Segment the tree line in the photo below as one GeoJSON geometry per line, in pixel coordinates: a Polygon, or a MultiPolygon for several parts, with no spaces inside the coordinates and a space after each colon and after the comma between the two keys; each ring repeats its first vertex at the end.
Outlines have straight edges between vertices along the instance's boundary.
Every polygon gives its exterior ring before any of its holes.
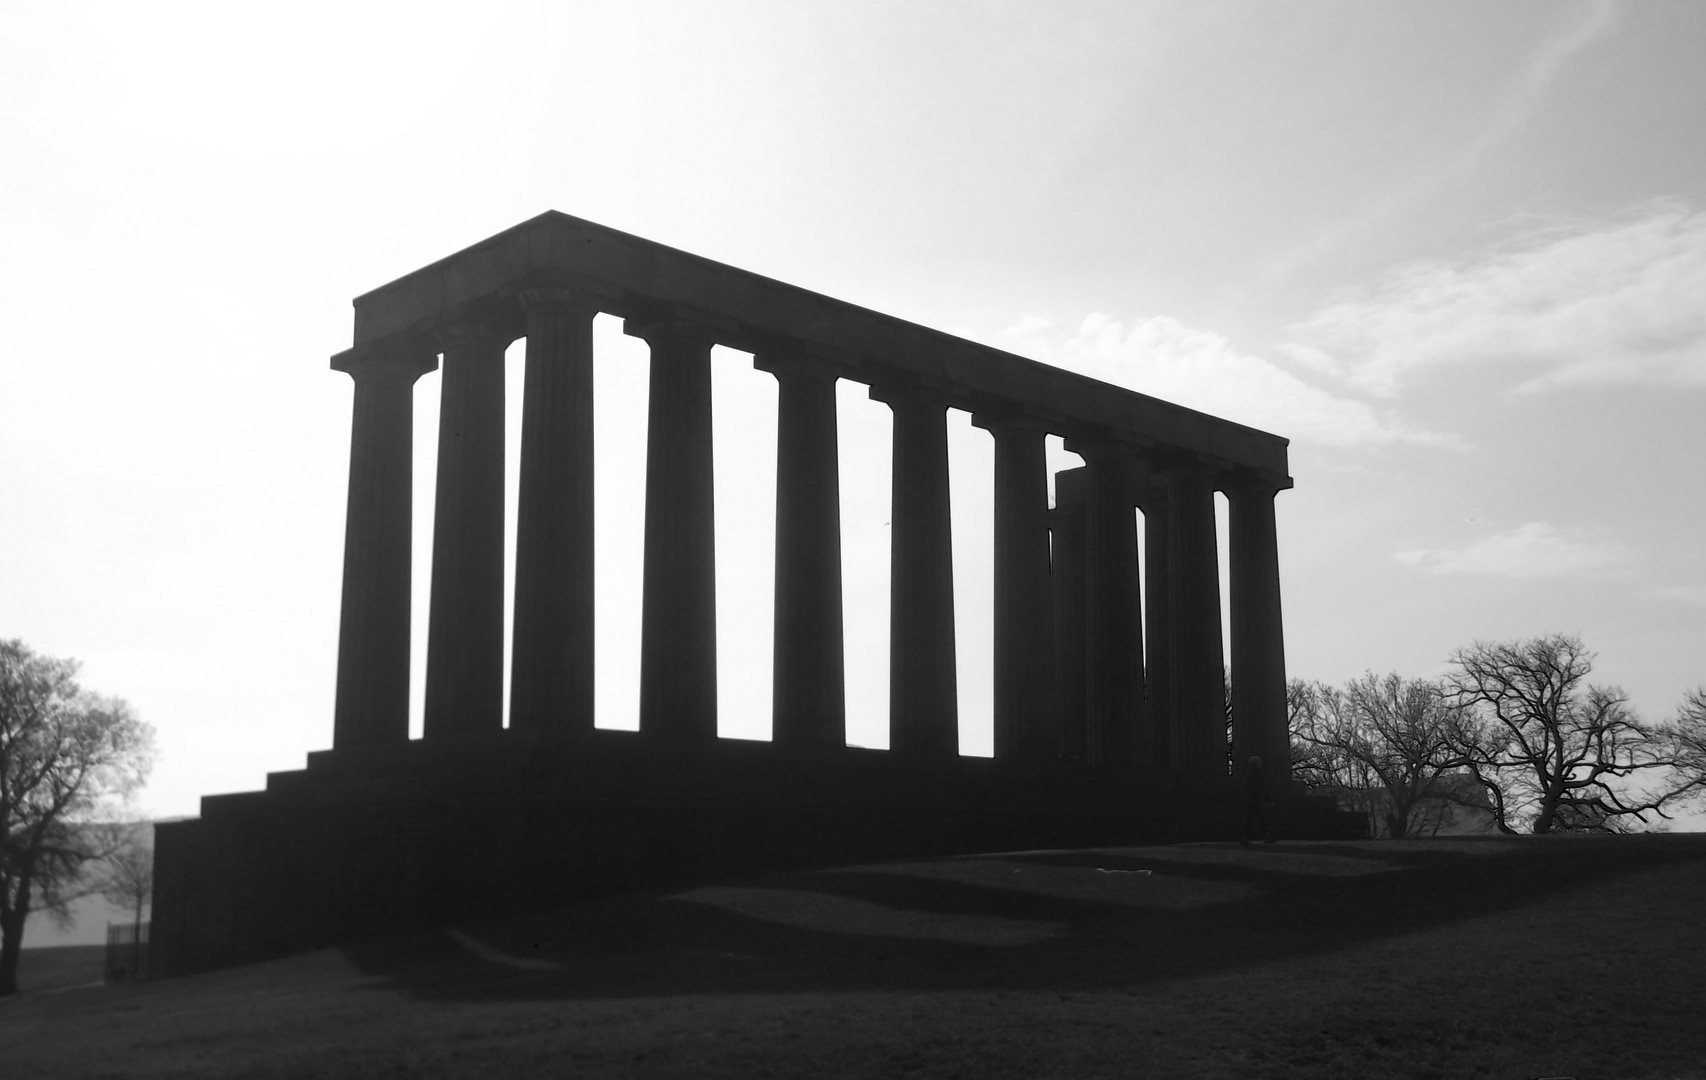
{"type": "Polygon", "coordinates": [[[1446,674],[1436,680],[1367,673],[1340,686],[1292,679],[1287,688],[1294,779],[1337,798],[1342,808],[1368,814],[1372,836],[1404,837],[1433,834],[1454,817],[1480,812],[1500,833],[1623,832],[1660,827],[1674,810],[1706,801],[1706,687],[1690,690],[1671,718],[1652,723],[1637,716],[1622,688],[1589,682],[1594,656],[1577,636],[1552,633],[1531,639],[1473,643],[1452,653],[1446,674]]]}
{"type": "MultiPolygon", "coordinates": [[[[1706,686],[1688,692],[1673,717],[1651,724],[1636,716],[1621,688],[1588,682],[1594,657],[1575,636],[1555,634],[1525,640],[1474,643],[1451,654],[1448,672],[1436,681],[1367,673],[1340,686],[1292,679],[1287,689],[1294,778],[1368,816],[1373,836],[1429,835],[1465,806],[1483,813],[1501,832],[1626,831],[1660,826],[1672,809],[1706,801],[1706,686]]],[[[0,996],[16,993],[16,972],[25,920],[38,910],[64,919],[72,900],[97,892],[126,907],[139,924],[152,887],[152,858],[143,830],[125,818],[128,800],[145,780],[153,758],[153,731],[124,700],[89,693],[77,682],[78,662],[37,654],[18,640],[0,640],[0,996]]],[[[1230,769],[1233,755],[1230,680],[1225,699],[1230,769]]]]}

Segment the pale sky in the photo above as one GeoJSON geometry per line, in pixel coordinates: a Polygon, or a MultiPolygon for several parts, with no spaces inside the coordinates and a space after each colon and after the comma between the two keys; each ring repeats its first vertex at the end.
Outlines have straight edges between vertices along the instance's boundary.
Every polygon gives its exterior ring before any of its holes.
{"type": "MultiPolygon", "coordinates": [[[[351,391],[327,358],[350,344],[352,297],[550,208],[1288,436],[1296,488],[1278,501],[1289,674],[1338,682],[1369,669],[1432,677],[1455,647],[1480,639],[1576,632],[1599,654],[1595,678],[1626,687],[1641,715],[1659,720],[1706,677],[1702,404],[1706,404],[1706,6],[1690,2],[1160,3],[694,2],[260,5],[11,1],[0,26],[0,635],[83,660],[86,685],[131,700],[160,733],[160,761],[138,808],[155,815],[195,813],[200,795],[252,789],[330,743],[351,391]]],[[[722,349],[715,358],[723,732],[761,738],[767,730],[774,381],[722,349]]],[[[631,725],[644,404],[644,348],[600,321],[600,723],[631,725]]],[[[842,427],[854,738],[882,744],[887,411],[844,382],[842,427]]],[[[988,752],[988,437],[953,415],[963,748],[988,752]]],[[[417,391],[417,652],[423,648],[436,375],[417,391]]]]}

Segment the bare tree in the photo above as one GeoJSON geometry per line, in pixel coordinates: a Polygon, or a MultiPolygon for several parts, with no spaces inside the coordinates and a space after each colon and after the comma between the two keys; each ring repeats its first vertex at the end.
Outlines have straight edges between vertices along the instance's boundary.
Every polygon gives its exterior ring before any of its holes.
{"type": "Polygon", "coordinates": [[[1671,792],[1679,801],[1706,802],[1706,686],[1687,691],[1676,715],[1663,732],[1670,742],[1673,770],[1671,792]]]}
{"type": "Polygon", "coordinates": [[[99,890],[106,899],[133,914],[131,972],[142,972],[141,956],[143,915],[151,900],[153,884],[153,867],[154,855],[151,840],[152,826],[144,823],[130,833],[123,844],[104,859],[99,880],[99,890]]]}
{"type": "Polygon", "coordinates": [[[1294,774],[1306,783],[1333,791],[1343,807],[1368,814],[1372,834],[1399,838],[1437,832],[1460,797],[1451,739],[1456,723],[1456,710],[1437,683],[1390,674],[1379,676],[1370,672],[1337,688],[1322,683],[1293,689],[1294,774]]]}
{"type": "Polygon", "coordinates": [[[153,879],[153,845],[145,839],[149,827],[145,824],[130,834],[123,845],[104,859],[99,891],[108,900],[133,915],[133,922],[139,927],[152,895],[153,879]]]}
{"type": "Polygon", "coordinates": [[[1651,811],[1665,817],[1662,806],[1680,795],[1676,787],[1653,788],[1676,763],[1677,744],[1671,731],[1641,723],[1621,689],[1587,683],[1594,657],[1576,636],[1554,634],[1508,642],[1476,642],[1452,654],[1453,671],[1446,679],[1448,689],[1464,713],[1451,741],[1459,762],[1471,770],[1490,795],[1500,828],[1510,833],[1520,823],[1537,833],[1556,831],[1624,831],[1651,811]]]}
{"type": "Polygon", "coordinates": [[[1304,738],[1302,732],[1314,722],[1317,715],[1325,706],[1321,696],[1334,691],[1326,684],[1294,678],[1287,682],[1288,727],[1292,765],[1292,778],[1310,788],[1329,789],[1335,787],[1339,758],[1326,748],[1304,738]]]}
{"type": "Polygon", "coordinates": [[[77,661],[37,655],[19,640],[0,641],[0,997],[16,993],[16,969],[26,920],[33,910],[63,911],[82,883],[85,865],[110,853],[122,841],[123,830],[112,825],[125,799],[143,782],[152,759],[152,729],[137,718],[126,702],[85,693],[76,682],[77,661]]]}
{"type": "Polygon", "coordinates": [[[1288,681],[1287,692],[1288,716],[1293,778],[1311,788],[1332,790],[1338,788],[1346,775],[1346,761],[1330,744],[1311,736],[1321,724],[1323,715],[1334,707],[1338,691],[1328,683],[1294,679],[1288,681]]]}

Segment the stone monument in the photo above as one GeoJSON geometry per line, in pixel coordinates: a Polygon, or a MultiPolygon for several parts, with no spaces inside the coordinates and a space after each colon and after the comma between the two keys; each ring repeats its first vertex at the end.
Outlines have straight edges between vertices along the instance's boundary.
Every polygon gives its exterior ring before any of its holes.
{"type": "MultiPolygon", "coordinates": [[[[599,893],[721,874],[862,859],[1236,836],[1242,807],[1228,768],[1222,665],[1230,659],[1237,750],[1285,777],[1289,753],[1274,496],[1288,487],[1286,440],[550,211],[356,299],[354,345],[331,360],[355,385],[333,745],[257,792],[204,798],[201,818],[159,826],[153,948],[158,973],[198,970],[427,923],[548,907],[599,893]],[[718,344],[745,351],[779,382],[772,743],[718,739],[709,352],[718,344]],[[611,314],[650,348],[639,731],[594,727],[592,320],[611,314]],[[846,746],[835,386],[839,379],[863,384],[893,411],[890,750],[846,746]],[[994,437],[994,759],[959,757],[945,412],[963,408],[994,437]],[[443,361],[423,738],[409,739],[412,385],[443,361]],[[510,714],[503,717],[503,357],[514,340],[526,338],[510,714]],[[1229,499],[1230,658],[1223,657],[1214,492],[1229,499]],[[1044,438],[1052,433],[1087,463],[1059,474],[1050,508],[1044,438]],[[1142,509],[1146,559],[1139,567],[1134,507],[1142,509]]],[[[1293,836],[1358,835],[1362,819],[1278,784],[1277,828],[1293,836]]]]}

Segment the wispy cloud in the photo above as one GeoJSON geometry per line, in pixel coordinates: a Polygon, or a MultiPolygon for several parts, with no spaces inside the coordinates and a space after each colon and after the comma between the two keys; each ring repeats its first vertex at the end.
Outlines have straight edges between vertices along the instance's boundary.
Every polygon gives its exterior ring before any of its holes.
{"type": "Polygon", "coordinates": [[[1547,93],[1574,57],[1617,28],[1618,10],[1613,0],[1593,0],[1572,13],[1561,16],[1552,33],[1540,40],[1478,113],[1466,136],[1454,149],[1436,158],[1431,167],[1411,173],[1403,183],[1383,191],[1343,215],[1330,227],[1267,267],[1262,276],[1269,280],[1285,278],[1297,268],[1366,234],[1382,223],[1400,216],[1441,191],[1470,177],[1483,160],[1521,128],[1546,99],[1547,93]]]}
{"type": "Polygon", "coordinates": [[[1095,312],[1075,324],[1038,316],[1028,317],[998,333],[990,343],[1092,377],[1294,439],[1335,447],[1400,444],[1464,448],[1455,435],[1414,429],[1393,412],[1315,387],[1266,359],[1238,351],[1221,335],[1194,329],[1168,316],[1122,320],[1095,312]]]}
{"type": "Polygon", "coordinates": [[[1393,555],[1398,561],[1437,575],[1461,574],[1525,579],[1570,576],[1606,571],[1628,561],[1630,553],[1624,545],[1600,539],[1587,530],[1561,529],[1544,522],[1531,522],[1462,546],[1399,551],[1393,555]]]}
{"type": "Polygon", "coordinates": [[[1604,383],[1706,383],[1706,214],[1675,204],[1661,204],[1612,222],[1553,228],[1505,248],[1459,261],[1415,264],[1389,273],[1369,292],[1324,309],[1292,328],[1296,340],[1285,348],[1292,357],[1375,394],[1391,395],[1421,370],[1452,365],[1501,363],[1515,366],[1527,375],[1517,390],[1604,383]]]}

